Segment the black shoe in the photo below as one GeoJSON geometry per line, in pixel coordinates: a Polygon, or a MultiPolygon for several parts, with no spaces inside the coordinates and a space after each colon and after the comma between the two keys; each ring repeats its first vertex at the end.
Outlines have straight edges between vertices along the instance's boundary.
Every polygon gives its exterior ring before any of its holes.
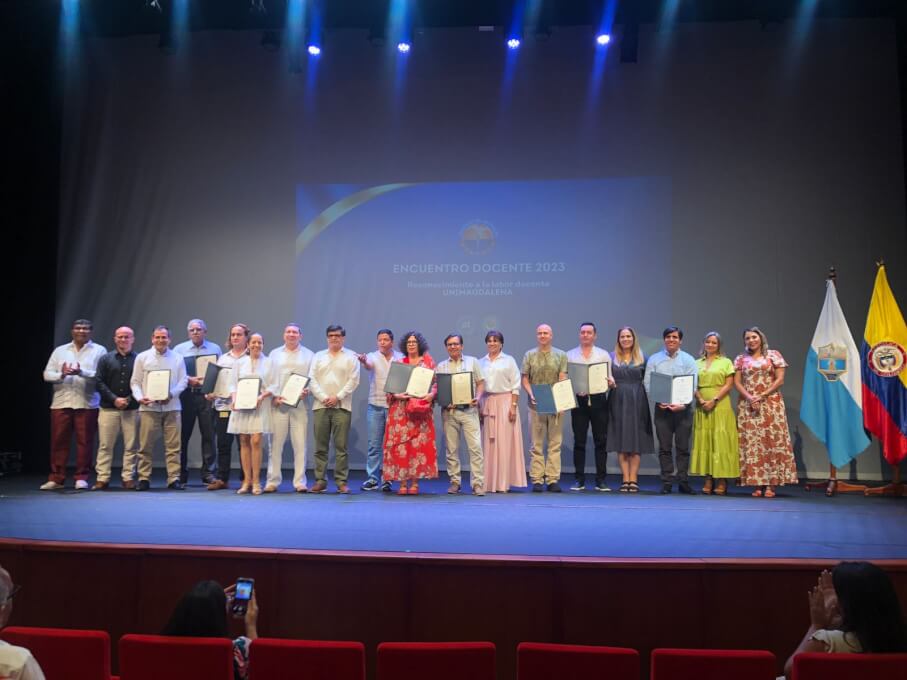
{"type": "Polygon", "coordinates": [[[360,486],[361,490],[366,491],[373,491],[378,490],[379,486],[379,482],[374,479],[369,479],[360,486]]]}
{"type": "Polygon", "coordinates": [[[683,494],[690,495],[697,495],[697,492],[691,488],[689,484],[685,482],[683,482],[678,485],[678,491],[683,494]]]}
{"type": "Polygon", "coordinates": [[[217,478],[211,475],[207,475],[202,478],[203,484],[207,485],[211,484],[216,481],[217,478]]]}
{"type": "Polygon", "coordinates": [[[663,483],[660,493],[660,494],[664,495],[671,494],[672,492],[672,487],[671,483],[663,483]]]}
{"type": "Polygon", "coordinates": [[[538,493],[540,493],[544,491],[544,486],[540,483],[533,483],[532,486],[532,491],[538,493]]]}
{"type": "Polygon", "coordinates": [[[179,480],[183,485],[187,484],[188,480],[188,473],[184,473],[186,474],[181,474],[179,480]]]}
{"type": "Polygon", "coordinates": [[[136,485],[135,488],[136,491],[146,491],[150,489],[150,482],[147,480],[139,480],[136,485]]]}
{"type": "Polygon", "coordinates": [[[178,480],[175,481],[168,484],[167,488],[171,490],[184,490],[184,483],[178,480]]]}
{"type": "Polygon", "coordinates": [[[385,493],[392,493],[393,489],[392,487],[392,483],[389,481],[385,481],[381,486],[381,491],[385,493]]]}
{"type": "Polygon", "coordinates": [[[560,486],[557,482],[552,482],[547,485],[547,491],[551,492],[560,493],[562,490],[560,486]]]}

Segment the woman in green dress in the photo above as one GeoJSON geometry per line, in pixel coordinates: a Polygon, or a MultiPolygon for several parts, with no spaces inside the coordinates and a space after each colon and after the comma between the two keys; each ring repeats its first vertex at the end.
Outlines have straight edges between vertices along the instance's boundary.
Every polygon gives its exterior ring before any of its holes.
{"type": "Polygon", "coordinates": [[[737,478],[739,474],[739,454],[736,418],[730,403],[729,394],[732,387],[735,370],[732,362],[721,351],[722,342],[719,334],[711,330],[703,339],[700,357],[696,362],[698,373],[698,388],[695,395],[698,406],[694,414],[693,433],[693,445],[691,458],[690,473],[705,476],[706,480],[702,490],[704,494],[726,495],[727,479],[737,478]]]}

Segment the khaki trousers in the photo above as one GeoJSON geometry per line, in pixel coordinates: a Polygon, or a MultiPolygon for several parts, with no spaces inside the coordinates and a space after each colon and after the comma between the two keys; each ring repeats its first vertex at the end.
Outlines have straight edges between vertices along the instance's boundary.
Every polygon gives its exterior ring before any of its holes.
{"type": "Polygon", "coordinates": [[[484,459],[482,447],[479,416],[476,407],[462,410],[458,409],[449,410],[445,408],[442,412],[442,420],[445,439],[447,471],[450,481],[461,485],[461,468],[458,450],[461,430],[464,435],[470,459],[470,475],[472,488],[479,487],[484,491],[484,459]]]}
{"type": "Polygon", "coordinates": [[[132,481],[134,476],[137,460],[139,444],[139,410],[122,410],[114,408],[101,408],[99,412],[98,423],[99,444],[96,462],[97,482],[109,482],[110,478],[115,446],[121,432],[123,437],[123,459],[121,476],[123,481],[132,481]]]}
{"type": "Polygon", "coordinates": [[[140,411],[140,444],[138,469],[139,481],[150,481],[152,470],[152,456],[154,447],[162,431],[163,432],[164,446],[168,485],[180,479],[181,469],[180,459],[181,443],[181,414],[179,410],[161,412],[157,411],[140,411]]]}
{"type": "Polygon", "coordinates": [[[530,453],[530,479],[532,483],[551,484],[559,481],[561,472],[562,418],[562,414],[540,415],[534,409],[530,409],[529,414],[532,443],[530,453]],[[548,453],[546,462],[544,454],[544,444],[546,436],[548,443],[548,453]]]}

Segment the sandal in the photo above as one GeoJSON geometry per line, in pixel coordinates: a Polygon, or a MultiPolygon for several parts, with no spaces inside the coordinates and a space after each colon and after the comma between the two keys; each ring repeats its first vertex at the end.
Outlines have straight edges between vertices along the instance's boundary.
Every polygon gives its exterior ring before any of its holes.
{"type": "Polygon", "coordinates": [[[413,482],[411,485],[408,492],[409,495],[418,495],[419,491],[419,488],[418,483],[413,482]]]}
{"type": "Polygon", "coordinates": [[[251,486],[247,484],[243,484],[237,491],[236,493],[241,495],[250,493],[251,486]]]}
{"type": "Polygon", "coordinates": [[[702,488],[702,493],[705,495],[711,495],[713,492],[713,477],[707,477],[704,484],[702,488]]]}
{"type": "Polygon", "coordinates": [[[764,493],[764,497],[769,498],[773,498],[777,495],[776,494],[772,487],[768,486],[766,489],[764,493]]]}
{"type": "Polygon", "coordinates": [[[826,497],[832,497],[836,495],[837,491],[837,479],[829,479],[825,494],[826,497]]]}
{"type": "Polygon", "coordinates": [[[763,488],[761,487],[753,491],[751,495],[756,498],[764,496],[763,495],[763,488]]]}
{"type": "Polygon", "coordinates": [[[261,495],[262,493],[262,488],[260,484],[253,484],[251,493],[253,494],[251,495],[261,495]]]}
{"type": "Polygon", "coordinates": [[[408,493],[407,486],[405,481],[401,481],[400,486],[397,492],[395,493],[398,495],[407,495],[408,493]]]}
{"type": "Polygon", "coordinates": [[[629,482],[624,482],[620,485],[619,489],[619,493],[620,492],[626,493],[629,492],[630,486],[629,482]]]}
{"type": "Polygon", "coordinates": [[[630,493],[638,493],[640,490],[639,486],[637,482],[633,481],[634,482],[629,482],[629,489],[628,489],[630,493]]]}
{"type": "Polygon", "coordinates": [[[720,496],[725,496],[727,492],[727,485],[726,480],[722,479],[718,483],[716,488],[715,488],[713,494],[720,496]]]}

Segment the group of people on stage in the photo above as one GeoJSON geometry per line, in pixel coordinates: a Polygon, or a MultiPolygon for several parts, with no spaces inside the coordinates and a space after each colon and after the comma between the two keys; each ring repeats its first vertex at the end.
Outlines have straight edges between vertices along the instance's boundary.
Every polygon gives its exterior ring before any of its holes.
{"type": "Polygon", "coordinates": [[[163,435],[168,488],[181,490],[188,480],[187,447],[197,421],[201,436],[202,478],[209,490],[228,489],[234,439],[238,440],[243,477],[238,494],[272,493],[281,486],[283,449],[289,437],[294,459],[293,489],[321,493],[328,489],[327,470],[331,442],[336,455],[333,477],[338,493],[348,493],[348,437],[352,416],[352,399],[363,367],[369,375],[367,418],[368,440],[365,491],[380,490],[405,495],[419,494],[419,480],[438,478],[434,409],[438,396],[437,378],[423,396],[386,392],[385,385],[394,362],[426,368],[437,374],[469,374],[473,396],[440,408],[450,494],[461,492],[460,434],[469,454],[471,492],[477,496],[531,485],[533,492],[560,492],[563,412],[538,409],[535,392],[568,379],[568,364],[607,365],[607,387],[575,394],[575,407],[569,409],[574,442],[575,491],[585,491],[586,443],[590,427],[594,444],[595,490],[607,492],[607,452],[617,452],[622,476],[620,492],[637,493],[640,455],[658,452],[663,494],[671,493],[676,481],[680,493],[693,494],[689,474],[705,476],[702,493],[726,495],[728,479],[756,488],[752,496],[773,497],[777,486],[797,483],[797,474],[781,391],[787,364],[756,326],[743,331],[744,349],[732,362],[722,351],[722,338],[716,331],[705,334],[698,360],[682,350],[683,331],[674,325],[663,330],[663,349],[645,358],[633,328],[619,328],[613,353],[596,345],[597,327],[590,321],[579,325],[579,345],[567,353],[553,346],[552,327],[543,323],[536,328],[536,347],[526,352],[520,365],[504,351],[504,334],[494,329],[485,335],[487,353],[481,359],[465,354],[463,336],[454,332],[443,339],[447,358],[436,364],[424,335],[411,330],[397,340],[390,328],[377,331],[375,351],[360,355],[345,347],[346,330],[337,324],[326,328],[326,349],[314,353],[303,345],[301,328],[293,322],[284,327],[283,344],[266,356],[263,337],[240,322],[231,326],[225,350],[207,339],[207,327],[200,318],[188,322],[188,340],[172,348],[169,328],[155,327],[150,348],[136,355],[134,331],[126,325],[115,330],[113,352],[91,341],[92,322],[80,318],[72,325],[72,341],[54,349],[43,376],[54,387],[51,408],[51,474],[41,490],[62,489],[72,436],[76,438],[76,489],[88,489],[94,435],[99,439],[94,490],[109,489],[114,446],[123,435],[122,488],[144,490],[150,487],[153,447],[163,435]],[[653,375],[684,378],[693,389],[678,401],[650,403],[653,375]],[[186,369],[202,359],[228,371],[230,390],[216,394],[203,389],[205,376],[186,369]],[[315,482],[309,488],[306,473],[307,397],[312,396],[315,482]],[[518,405],[521,391],[528,395],[531,442],[528,481],[518,405]],[[240,409],[235,395],[241,380],[257,377],[258,395],[240,409]],[[170,383],[165,398],[150,399],[147,381],[152,372],[170,383]],[[287,382],[298,375],[308,379],[295,404],[284,399],[287,382]],[[263,440],[271,438],[266,477],[262,485],[263,440]],[[736,418],[729,399],[732,386],[740,394],[736,418]]]}

